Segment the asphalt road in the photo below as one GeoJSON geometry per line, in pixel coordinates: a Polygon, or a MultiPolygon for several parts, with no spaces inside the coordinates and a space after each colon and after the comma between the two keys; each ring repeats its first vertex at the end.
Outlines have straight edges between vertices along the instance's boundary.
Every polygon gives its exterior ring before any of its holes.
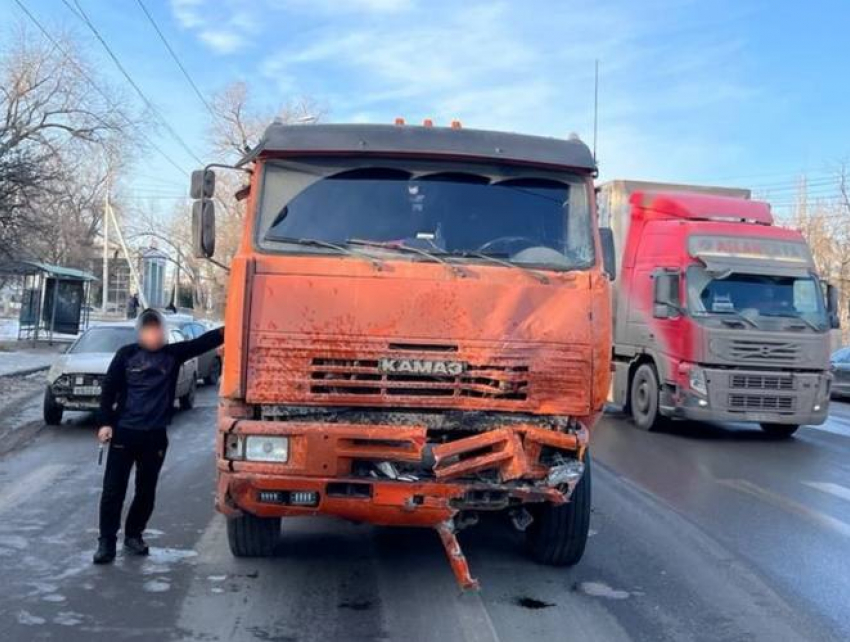
{"type": "Polygon", "coordinates": [[[9,642],[36,640],[403,640],[407,641],[622,640],[822,640],[850,638],[850,409],[838,403],[826,430],[806,428],[788,442],[770,441],[755,429],[683,424],[668,434],[642,434],[616,415],[607,417],[593,435],[594,462],[592,535],[584,560],[571,570],[538,566],[525,557],[519,535],[497,518],[462,533],[461,542],[483,590],[476,594],[459,594],[436,535],[429,531],[385,529],[321,519],[289,520],[275,559],[235,560],[228,551],[223,520],[212,510],[215,395],[209,388],[199,393],[199,408],[176,417],[156,511],[147,537],[154,548],[149,559],[119,557],[112,567],[91,566],[100,478],[93,432],[83,416],[58,428],[43,428],[25,407],[17,410],[31,437],[0,458],[0,639],[9,642]]]}

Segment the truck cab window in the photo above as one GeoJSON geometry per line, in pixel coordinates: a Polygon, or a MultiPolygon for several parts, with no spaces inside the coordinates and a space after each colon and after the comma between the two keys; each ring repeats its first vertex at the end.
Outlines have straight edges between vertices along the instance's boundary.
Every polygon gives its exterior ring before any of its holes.
{"type": "Polygon", "coordinates": [[[810,276],[786,276],[738,273],[714,275],[699,266],[692,266],[688,271],[689,304],[692,314],[699,315],[749,314],[765,318],[778,317],[802,318],[818,326],[826,324],[825,311],[817,280],[810,276]]]}
{"type": "MultiPolygon", "coordinates": [[[[594,259],[589,212],[584,184],[578,180],[531,176],[507,176],[465,172],[439,172],[410,169],[366,167],[322,175],[308,183],[294,171],[268,166],[263,197],[260,242],[271,250],[294,240],[308,239],[341,245],[356,241],[412,246],[434,253],[470,258],[469,253],[485,254],[519,263],[563,269],[589,267],[594,259]]],[[[318,251],[315,247],[305,248],[300,251],[318,251]]]]}

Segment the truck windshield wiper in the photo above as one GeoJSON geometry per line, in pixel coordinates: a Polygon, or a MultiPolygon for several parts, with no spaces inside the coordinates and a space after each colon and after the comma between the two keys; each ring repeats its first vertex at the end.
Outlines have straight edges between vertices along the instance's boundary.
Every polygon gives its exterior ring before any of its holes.
{"type": "Polygon", "coordinates": [[[824,328],[818,325],[802,316],[796,316],[796,314],[793,318],[803,322],[805,324],[815,331],[818,332],[822,331],[824,328]]]}
{"type": "Polygon", "coordinates": [[[357,245],[417,254],[425,257],[434,262],[440,263],[445,266],[454,274],[460,277],[464,277],[465,273],[457,266],[435,254],[422,249],[410,246],[400,242],[396,242],[392,241],[388,242],[359,239],[348,239],[346,243],[352,245],[357,245]]]}
{"type": "Polygon", "coordinates": [[[549,279],[546,275],[525,266],[510,261],[506,259],[501,259],[492,255],[474,251],[467,250],[462,252],[453,253],[453,256],[465,257],[472,257],[482,259],[501,266],[519,269],[528,274],[543,284],[549,284],[549,279]]]}
{"type": "MultiPolygon", "coordinates": [[[[728,312],[716,313],[715,314],[723,315],[726,314],[736,317],[735,318],[745,322],[746,324],[757,329],[761,327],[753,320],[748,317],[737,311],[726,311],[728,312]]],[[[721,315],[721,322],[727,319],[723,319],[721,315]]]]}
{"type": "Polygon", "coordinates": [[[806,318],[800,314],[790,313],[792,314],[782,314],[764,315],[767,316],[779,317],[797,320],[802,322],[812,329],[819,332],[825,329],[806,318]]]}
{"type": "Polygon", "coordinates": [[[379,260],[367,254],[353,250],[342,245],[316,239],[278,236],[274,235],[266,235],[266,240],[278,242],[330,249],[369,262],[376,270],[380,271],[383,267],[383,263],[379,260]]]}

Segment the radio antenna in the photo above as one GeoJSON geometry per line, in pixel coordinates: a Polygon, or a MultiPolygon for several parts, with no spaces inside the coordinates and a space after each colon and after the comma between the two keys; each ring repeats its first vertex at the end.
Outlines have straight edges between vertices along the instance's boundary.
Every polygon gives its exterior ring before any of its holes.
{"type": "Polygon", "coordinates": [[[599,60],[595,59],[595,66],[594,91],[594,103],[593,126],[593,157],[595,163],[597,160],[597,146],[598,124],[598,100],[599,78],[599,60]]]}

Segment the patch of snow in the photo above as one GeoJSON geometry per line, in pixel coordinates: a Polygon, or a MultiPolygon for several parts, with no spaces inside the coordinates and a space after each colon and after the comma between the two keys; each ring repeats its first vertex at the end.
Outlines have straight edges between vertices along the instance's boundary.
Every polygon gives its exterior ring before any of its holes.
{"type": "Polygon", "coordinates": [[[21,371],[35,368],[48,367],[60,356],[56,353],[18,350],[9,352],[4,351],[0,351],[0,375],[6,375],[21,371]]]}
{"type": "Polygon", "coordinates": [[[198,555],[196,551],[188,549],[169,548],[151,547],[149,559],[154,563],[159,564],[171,564],[187,560],[188,558],[192,558],[198,555]]]}
{"type": "Polygon", "coordinates": [[[56,617],[54,617],[53,622],[63,626],[75,626],[81,624],[83,621],[83,617],[81,614],[70,611],[64,611],[58,613],[56,617]]]}
{"type": "Polygon", "coordinates": [[[630,593],[623,590],[614,589],[605,583],[599,582],[582,582],[577,587],[579,591],[589,596],[620,600],[630,598],[630,593]]]}
{"type": "Polygon", "coordinates": [[[5,547],[14,548],[18,550],[25,550],[28,546],[27,540],[24,537],[16,535],[0,535],[0,546],[5,547]]]}
{"type": "Polygon", "coordinates": [[[36,616],[25,610],[20,610],[17,615],[17,620],[19,624],[31,626],[36,625],[42,625],[46,623],[46,621],[43,617],[36,616]]]}
{"type": "Polygon", "coordinates": [[[161,580],[151,580],[144,583],[143,588],[145,591],[154,593],[165,592],[169,591],[171,586],[169,582],[161,580]]]}
{"type": "Polygon", "coordinates": [[[0,341],[17,340],[17,336],[19,324],[17,319],[4,318],[0,318],[0,341]]]}

